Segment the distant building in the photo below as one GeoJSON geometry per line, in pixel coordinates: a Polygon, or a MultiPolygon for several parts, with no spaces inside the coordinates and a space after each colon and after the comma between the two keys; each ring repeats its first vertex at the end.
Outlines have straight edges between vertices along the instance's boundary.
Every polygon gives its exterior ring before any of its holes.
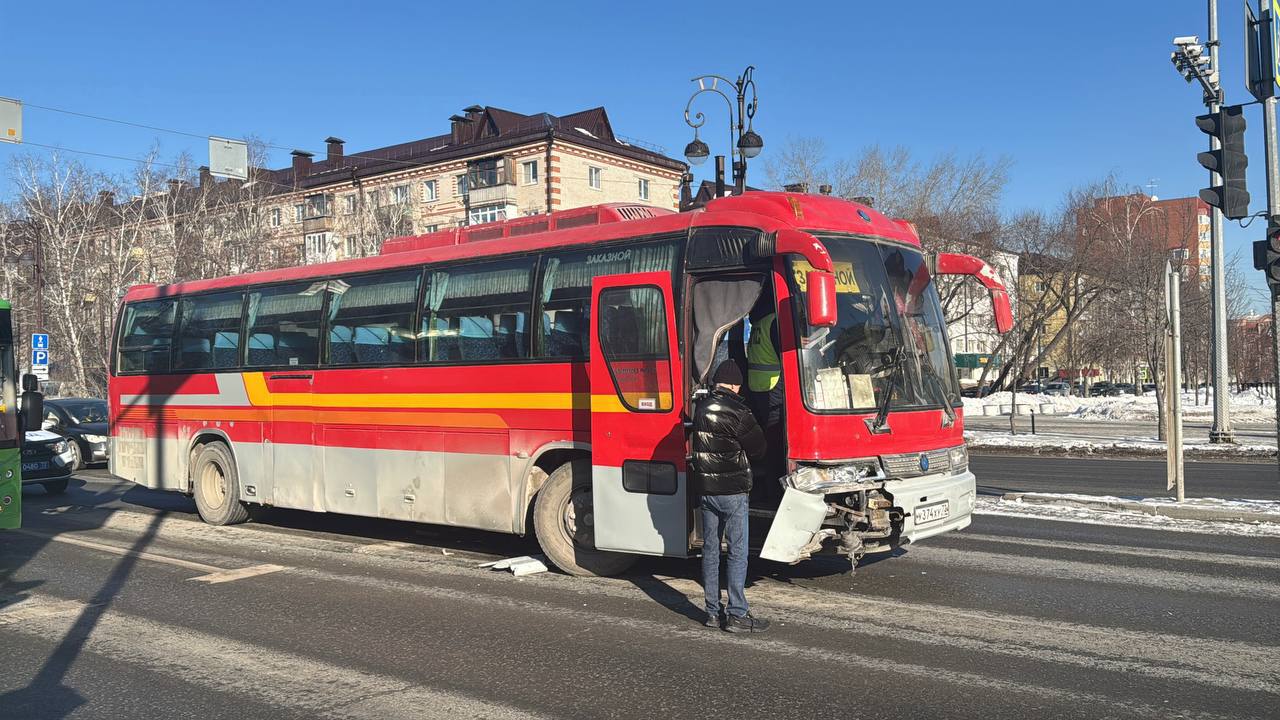
{"type": "Polygon", "coordinates": [[[1249,385],[1275,382],[1274,345],[1274,325],[1272,317],[1268,315],[1253,315],[1231,319],[1229,323],[1229,367],[1235,382],[1241,385],[1249,385]]]}
{"type": "Polygon", "coordinates": [[[325,159],[316,161],[310,153],[294,150],[292,167],[264,172],[257,178],[270,184],[265,205],[271,241],[304,263],[375,253],[386,237],[430,232],[448,227],[489,222],[614,201],[636,202],[677,209],[679,182],[686,165],[653,148],[617,137],[602,106],[559,117],[545,113],[527,115],[477,104],[450,118],[449,133],[376,149],[347,154],[344,140],[330,136],[325,159]]]}
{"type": "MultiPolygon", "coordinates": [[[[1153,196],[1136,194],[1097,199],[1093,208],[1118,219],[1125,213],[1140,209],[1139,217],[1134,221],[1133,235],[1138,238],[1146,238],[1163,243],[1171,258],[1182,263],[1184,281],[1196,278],[1200,284],[1208,284],[1212,271],[1212,258],[1210,242],[1210,206],[1198,197],[1189,197],[1161,200],[1153,196]]],[[[1088,223],[1081,222],[1081,227],[1087,227],[1088,223]]]]}

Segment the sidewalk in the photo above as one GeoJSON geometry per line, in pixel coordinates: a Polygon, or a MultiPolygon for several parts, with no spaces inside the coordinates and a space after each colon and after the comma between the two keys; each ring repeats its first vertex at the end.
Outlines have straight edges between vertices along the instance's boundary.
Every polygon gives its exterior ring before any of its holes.
{"type": "MultiPolygon", "coordinates": [[[[991,454],[1028,454],[1069,457],[1164,458],[1166,451],[1166,444],[1155,440],[1155,423],[1148,421],[1102,420],[1044,415],[1035,415],[1036,434],[1031,434],[1031,416],[1019,416],[1014,419],[1017,434],[1010,434],[1010,417],[965,417],[965,437],[972,451],[991,454]]],[[[1276,457],[1276,434],[1272,423],[1244,422],[1233,426],[1236,442],[1232,444],[1212,444],[1208,442],[1209,424],[1199,420],[1184,423],[1184,457],[1189,460],[1211,460],[1265,461],[1276,457]]]]}

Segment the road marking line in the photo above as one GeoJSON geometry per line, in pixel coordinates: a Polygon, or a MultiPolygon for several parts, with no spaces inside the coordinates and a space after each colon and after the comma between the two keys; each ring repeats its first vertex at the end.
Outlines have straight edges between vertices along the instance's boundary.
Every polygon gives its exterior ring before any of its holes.
{"type": "Polygon", "coordinates": [[[276,572],[287,569],[286,566],[271,564],[260,564],[237,569],[226,570],[188,579],[192,581],[199,581],[214,584],[222,583],[276,572]]]}
{"type": "Polygon", "coordinates": [[[29,530],[18,530],[17,532],[30,536],[102,551],[120,556],[133,557],[171,565],[201,572],[206,574],[223,572],[225,569],[207,564],[160,555],[149,551],[137,551],[122,547],[95,542],[62,534],[57,535],[40,533],[29,530]]]}
{"type": "Polygon", "coordinates": [[[0,597],[0,626],[53,617],[77,615],[86,605],[80,601],[36,598],[35,596],[17,597],[0,597]]]}
{"type": "Polygon", "coordinates": [[[1001,543],[1066,550],[1073,550],[1153,558],[1158,558],[1250,567],[1280,568],[1280,558],[1273,558],[1232,554],[1133,546],[1120,546],[1107,544],[1051,540],[977,533],[964,531],[946,536],[945,541],[972,541],[1001,543]]]}
{"type": "Polygon", "coordinates": [[[239,568],[227,569],[203,563],[176,558],[147,551],[138,551],[61,534],[57,535],[46,534],[24,529],[16,532],[27,535],[101,551],[120,556],[137,558],[201,572],[203,574],[188,580],[197,580],[211,584],[223,583],[285,570],[286,566],[271,564],[262,564],[239,568]]]}

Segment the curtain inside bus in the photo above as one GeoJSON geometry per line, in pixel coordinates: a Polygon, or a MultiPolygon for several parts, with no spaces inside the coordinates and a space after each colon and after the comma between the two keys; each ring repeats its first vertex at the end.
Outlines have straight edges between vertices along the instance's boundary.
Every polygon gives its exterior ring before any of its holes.
{"type": "Polygon", "coordinates": [[[747,316],[760,294],[764,280],[759,276],[737,278],[700,280],[693,288],[692,295],[694,326],[694,345],[695,381],[700,384],[712,370],[717,346],[724,334],[737,323],[747,316]]]}

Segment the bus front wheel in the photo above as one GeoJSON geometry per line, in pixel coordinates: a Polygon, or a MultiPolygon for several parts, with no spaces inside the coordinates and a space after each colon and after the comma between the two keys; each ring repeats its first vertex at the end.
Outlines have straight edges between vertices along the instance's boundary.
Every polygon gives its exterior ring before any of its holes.
{"type": "Polygon", "coordinates": [[[635,556],[598,550],[594,546],[594,522],[591,500],[591,461],[583,459],[562,465],[550,475],[538,493],[534,510],[535,534],[542,549],[554,564],[568,574],[579,576],[610,576],[622,573],[635,562],[635,556]]]}
{"type": "Polygon", "coordinates": [[[231,525],[245,522],[249,516],[246,505],[240,501],[240,489],[236,467],[230,449],[222,442],[210,442],[202,447],[195,455],[195,460],[192,466],[192,489],[199,514],[204,521],[213,525],[231,525]]]}

